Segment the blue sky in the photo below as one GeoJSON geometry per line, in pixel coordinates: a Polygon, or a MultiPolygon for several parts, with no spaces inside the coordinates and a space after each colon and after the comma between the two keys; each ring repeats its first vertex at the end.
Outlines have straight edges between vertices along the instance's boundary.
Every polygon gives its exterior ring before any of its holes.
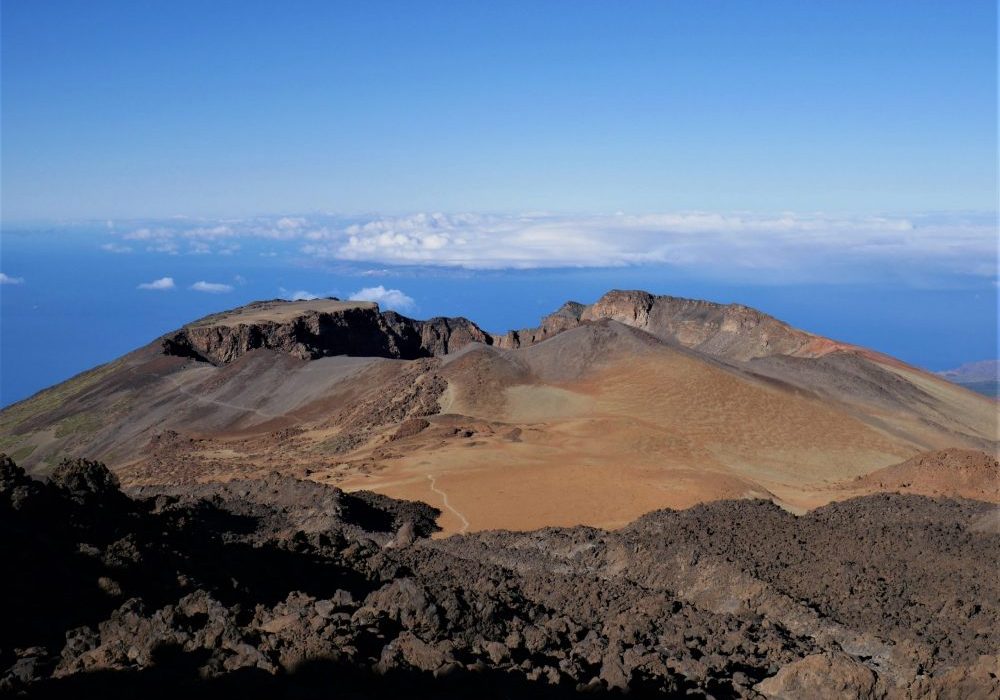
{"type": "Polygon", "coordinates": [[[905,0],[813,2],[395,2],[75,2],[10,0],[3,3],[3,215],[6,221],[79,217],[234,216],[321,210],[391,213],[418,211],[661,211],[675,209],[829,210],[859,212],[995,208],[996,171],[996,3],[905,0]]]}
{"type": "Polygon", "coordinates": [[[807,329],[875,347],[934,370],[997,355],[997,13],[995,2],[446,2],[8,2],[2,3],[2,112],[0,270],[0,403],[7,403],[146,342],[195,316],[258,298],[364,292],[415,316],[464,313],[492,330],[528,325],[569,297],[588,302],[612,286],[749,303],[807,329]]]}

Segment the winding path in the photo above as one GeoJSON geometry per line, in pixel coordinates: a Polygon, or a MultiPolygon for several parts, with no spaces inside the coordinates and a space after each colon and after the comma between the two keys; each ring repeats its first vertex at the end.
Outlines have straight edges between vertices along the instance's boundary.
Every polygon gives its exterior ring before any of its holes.
{"type": "Polygon", "coordinates": [[[435,483],[436,478],[428,473],[427,477],[430,482],[430,489],[441,496],[445,507],[460,519],[463,524],[457,534],[464,534],[470,526],[469,522],[463,514],[451,505],[447,495],[444,491],[437,488],[435,483]]]}
{"type": "Polygon", "coordinates": [[[161,375],[171,383],[178,392],[199,402],[207,403],[223,407],[241,411],[254,413],[264,418],[269,419],[282,418],[286,414],[273,414],[262,411],[256,408],[242,406],[209,398],[195,394],[181,384],[174,376],[168,375],[161,375]]]}

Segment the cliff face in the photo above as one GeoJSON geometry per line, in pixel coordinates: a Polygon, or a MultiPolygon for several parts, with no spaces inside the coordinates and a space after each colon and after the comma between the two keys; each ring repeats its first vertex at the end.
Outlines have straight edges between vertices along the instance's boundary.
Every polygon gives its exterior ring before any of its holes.
{"type": "Polygon", "coordinates": [[[419,329],[421,350],[428,355],[437,356],[453,352],[471,343],[493,344],[494,340],[492,336],[484,331],[471,321],[462,317],[453,318],[437,317],[426,321],[405,320],[419,329]]]}
{"type": "Polygon", "coordinates": [[[591,320],[608,319],[617,321],[627,325],[644,329],[649,326],[649,315],[658,298],[644,291],[626,291],[614,290],[604,295],[594,303],[583,310],[581,316],[581,320],[591,320]]]}
{"type": "Polygon", "coordinates": [[[226,364],[254,349],[265,348],[287,353],[302,359],[311,359],[331,355],[359,355],[393,357],[405,357],[412,353],[413,337],[406,327],[395,329],[386,323],[377,309],[361,307],[330,311],[304,310],[301,314],[289,320],[272,321],[264,320],[242,323],[210,323],[187,326],[164,340],[164,349],[169,354],[187,355],[201,358],[216,364],[226,364]]]}
{"type": "Polygon", "coordinates": [[[288,302],[286,307],[274,302],[255,303],[226,314],[217,315],[185,327],[165,337],[162,344],[164,354],[197,358],[215,364],[226,364],[255,349],[268,349],[290,354],[301,359],[316,359],[320,357],[341,355],[411,359],[441,355],[458,349],[471,342],[492,343],[492,337],[466,318],[435,318],[424,322],[411,319],[394,312],[380,312],[376,304],[351,304],[329,300],[319,300],[315,303],[288,302]]]}
{"type": "Polygon", "coordinates": [[[538,327],[511,331],[501,335],[489,334],[467,318],[436,317],[425,321],[411,319],[392,311],[381,312],[374,303],[325,300],[306,302],[258,302],[227,313],[209,317],[165,337],[162,342],[165,354],[192,357],[224,365],[254,349],[263,348],[284,352],[303,359],[342,355],[413,359],[449,354],[473,342],[510,349],[532,345],[583,324],[608,319],[645,331],[657,337],[725,359],[743,361],[776,354],[806,356],[822,354],[811,335],[746,306],[651,295],[645,291],[610,291],[590,306],[571,301],[543,319],[538,327]]]}

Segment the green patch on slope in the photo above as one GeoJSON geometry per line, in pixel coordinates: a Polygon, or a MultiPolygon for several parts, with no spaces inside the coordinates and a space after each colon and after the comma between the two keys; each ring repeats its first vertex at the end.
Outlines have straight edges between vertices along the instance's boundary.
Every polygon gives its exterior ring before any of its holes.
{"type": "Polygon", "coordinates": [[[62,438],[71,436],[86,435],[94,433],[101,427],[102,423],[93,413],[80,412],[59,422],[56,426],[54,434],[56,438],[62,438]]]}
{"type": "Polygon", "coordinates": [[[35,445],[25,445],[8,454],[15,462],[20,463],[29,457],[35,449],[35,445]]]}
{"type": "Polygon", "coordinates": [[[24,423],[57,411],[65,407],[68,403],[112,373],[123,363],[120,359],[83,373],[20,402],[14,404],[0,411],[0,434],[9,435],[16,433],[24,423]]]}

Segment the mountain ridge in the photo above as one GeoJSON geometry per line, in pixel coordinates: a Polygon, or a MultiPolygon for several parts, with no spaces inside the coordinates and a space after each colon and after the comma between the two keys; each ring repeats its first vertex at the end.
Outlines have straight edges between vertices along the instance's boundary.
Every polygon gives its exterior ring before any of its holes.
{"type": "Polygon", "coordinates": [[[425,320],[413,319],[391,310],[382,312],[374,302],[345,302],[335,298],[299,301],[270,300],[253,302],[232,310],[206,316],[162,337],[165,354],[194,357],[217,364],[227,363],[256,348],[276,349],[304,359],[335,355],[375,356],[396,359],[414,359],[446,355],[474,342],[513,350],[537,343],[582,324],[608,319],[643,330],[657,337],[722,358],[743,361],[778,354],[816,358],[836,351],[860,352],[881,361],[905,364],[893,357],[803,331],[757,309],[738,303],[727,304],[665,295],[655,295],[639,290],[610,290],[590,305],[569,300],[554,312],[543,317],[539,326],[491,334],[466,317],[435,317],[425,320]]]}
{"type": "Polygon", "coordinates": [[[327,300],[258,302],[197,320],[129,354],[0,411],[0,451],[6,451],[34,475],[46,475],[66,455],[105,461],[126,484],[197,483],[259,476],[274,470],[350,490],[371,489],[396,497],[441,505],[445,531],[586,524],[614,528],[658,507],[680,508],[721,498],[765,497],[797,512],[843,497],[860,477],[932,450],[956,448],[996,452],[997,404],[886,355],[809,333],[749,307],[618,290],[590,304],[568,302],[530,329],[493,335],[463,317],[416,321],[368,302],[327,300]]]}

